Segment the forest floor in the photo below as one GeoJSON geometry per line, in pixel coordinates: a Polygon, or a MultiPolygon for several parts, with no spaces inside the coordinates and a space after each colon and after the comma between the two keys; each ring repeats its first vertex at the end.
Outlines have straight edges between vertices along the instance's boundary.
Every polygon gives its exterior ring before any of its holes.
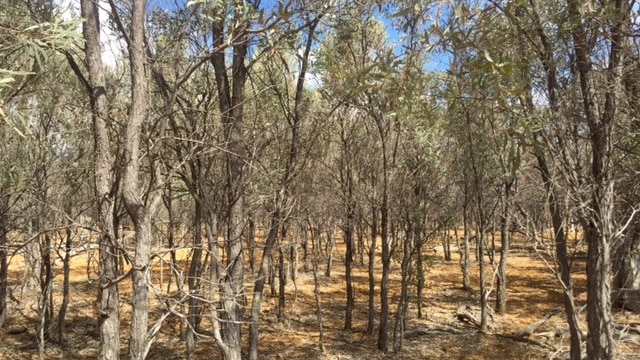
{"type": "MultiPolygon", "coordinates": [[[[462,290],[461,270],[454,247],[453,261],[444,261],[441,246],[433,242],[427,246],[428,269],[422,319],[418,318],[414,294],[410,305],[407,331],[412,335],[404,339],[402,352],[383,354],[376,350],[377,334],[366,334],[368,285],[366,266],[356,265],[353,272],[356,294],[353,330],[343,331],[346,296],[344,281],[343,245],[338,241],[330,278],[324,275],[325,263],[320,264],[318,275],[320,281],[325,352],[320,352],[318,344],[319,332],[316,314],[313,273],[299,270],[295,285],[290,281],[287,286],[286,320],[282,323],[277,322],[277,298],[266,295],[262,306],[260,352],[262,359],[369,359],[562,359],[568,356],[568,332],[562,305],[562,293],[557,279],[540,255],[524,244],[516,244],[509,255],[508,311],[505,315],[493,314],[488,333],[480,333],[474,325],[461,322],[456,315],[460,308],[470,313],[479,313],[479,300],[477,263],[473,263],[472,278],[473,290],[462,290]],[[525,338],[513,334],[553,313],[532,335],[525,338]]],[[[67,315],[65,341],[46,343],[46,359],[96,359],[99,341],[96,306],[97,282],[88,280],[88,273],[95,277],[95,253],[86,252],[72,258],[71,283],[71,299],[67,315]]],[[[8,302],[8,318],[0,334],[0,359],[38,359],[38,346],[36,340],[37,316],[37,297],[32,290],[19,291],[24,282],[22,258],[14,256],[10,264],[10,298],[8,302]]],[[[149,359],[184,359],[184,342],[180,340],[178,318],[169,316],[149,354],[149,359]]],[[[617,310],[614,319],[616,324],[629,327],[617,335],[619,359],[634,359],[640,354],[640,337],[636,333],[640,325],[640,315],[617,310]]],[[[584,260],[575,259],[574,264],[575,291],[581,312],[582,330],[586,332],[584,306],[586,298],[584,260]]],[[[122,357],[126,358],[130,308],[130,283],[124,281],[121,285],[122,357]]],[[[197,344],[197,359],[220,358],[214,342],[208,335],[209,323],[204,319],[202,337],[197,344]]],[[[400,288],[400,263],[393,263],[391,279],[391,315],[395,314],[400,288]]],[[[166,290],[169,273],[166,265],[161,269],[164,286],[160,287],[160,265],[156,265],[152,274],[153,284],[166,290]]],[[[62,272],[58,263],[54,290],[56,313],[61,300],[62,272]]],[[[158,319],[163,310],[158,301],[152,300],[151,319],[158,319]]],[[[376,288],[376,304],[379,303],[379,282],[376,288]]],[[[489,264],[487,273],[490,280],[493,270],[489,264]]],[[[489,299],[493,307],[494,296],[493,292],[489,299]]],[[[390,317],[390,330],[395,317],[390,317]]]]}

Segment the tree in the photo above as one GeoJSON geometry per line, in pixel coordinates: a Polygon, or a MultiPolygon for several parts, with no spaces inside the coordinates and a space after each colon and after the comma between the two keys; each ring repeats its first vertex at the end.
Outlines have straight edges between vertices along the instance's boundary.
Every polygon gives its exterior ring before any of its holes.
{"type": "MultiPolygon", "coordinates": [[[[85,86],[89,96],[92,122],[94,147],[94,192],[98,210],[99,241],[100,275],[100,289],[98,297],[100,340],[100,347],[99,358],[105,360],[118,359],[120,352],[120,319],[117,261],[116,257],[118,246],[116,242],[114,224],[114,177],[113,173],[114,159],[111,150],[111,139],[109,130],[106,86],[103,67],[100,34],[101,25],[98,6],[96,2],[91,0],[82,0],[81,6],[82,17],[87,20],[83,23],[83,34],[85,42],[85,61],[88,75],[85,81],[85,86]]],[[[80,79],[85,79],[72,56],[68,56],[71,65],[80,79]]]]}
{"type": "Polygon", "coordinates": [[[630,25],[630,4],[626,1],[609,1],[601,5],[611,13],[609,18],[603,19],[581,10],[581,3],[571,0],[567,2],[567,12],[572,25],[571,33],[577,69],[579,76],[583,115],[588,126],[592,151],[590,180],[592,187],[587,201],[588,207],[580,216],[588,246],[588,268],[587,321],[589,331],[587,337],[587,353],[590,358],[599,359],[615,359],[615,342],[613,338],[611,312],[611,248],[617,241],[616,228],[613,218],[615,208],[614,177],[614,166],[612,160],[614,152],[613,130],[620,107],[619,103],[625,54],[626,35],[630,25]],[[602,50],[608,55],[604,76],[604,90],[600,94],[596,89],[593,53],[602,50]],[[588,37],[593,35],[584,22],[591,24],[596,21],[600,22],[603,49],[589,44],[588,37]]]}
{"type": "MultiPolygon", "coordinates": [[[[273,206],[271,210],[270,222],[260,265],[254,286],[254,292],[252,300],[249,342],[249,349],[250,359],[258,359],[258,345],[260,313],[260,309],[264,287],[272,256],[272,251],[278,237],[279,231],[286,223],[291,210],[287,208],[291,202],[290,198],[293,191],[293,183],[303,167],[306,159],[300,155],[302,125],[304,120],[303,103],[305,92],[305,82],[309,66],[311,52],[315,34],[320,18],[316,17],[308,24],[308,32],[304,38],[302,54],[298,55],[298,71],[295,81],[296,86],[293,96],[293,109],[283,106],[283,111],[287,120],[290,140],[285,168],[278,186],[275,190],[273,206]]],[[[288,104],[289,93],[285,92],[279,99],[281,104],[288,104]]],[[[280,297],[285,296],[282,291],[280,297]]],[[[273,84],[276,89],[278,84],[273,84]]],[[[285,265],[281,263],[281,268],[285,265]]]]}

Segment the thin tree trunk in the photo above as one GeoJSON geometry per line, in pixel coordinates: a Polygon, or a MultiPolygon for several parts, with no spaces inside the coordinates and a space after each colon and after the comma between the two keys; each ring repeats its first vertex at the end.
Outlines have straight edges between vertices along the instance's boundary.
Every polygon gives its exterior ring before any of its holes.
{"type": "MultiPolygon", "coordinates": [[[[415,229],[414,237],[416,244],[416,255],[417,285],[416,289],[417,293],[418,318],[421,319],[424,317],[423,310],[424,293],[425,281],[425,273],[423,259],[423,249],[425,240],[422,238],[424,235],[422,231],[418,228],[415,229]]],[[[419,227],[422,228],[423,224],[419,227]]]]}
{"type": "MultiPolygon", "coordinates": [[[[478,226],[478,235],[477,237],[479,253],[480,253],[479,266],[479,282],[481,298],[480,299],[481,312],[480,329],[481,332],[486,332],[487,328],[488,308],[488,293],[486,285],[486,276],[484,256],[485,246],[485,237],[486,237],[483,224],[483,220],[480,220],[478,226]]],[[[481,210],[478,217],[482,218],[484,214],[481,210]]]]}
{"type": "Polygon", "coordinates": [[[364,228],[362,222],[361,216],[359,216],[357,228],[357,234],[358,254],[359,262],[360,266],[364,266],[365,239],[364,228]]]}
{"type": "Polygon", "coordinates": [[[500,256],[497,274],[496,312],[502,314],[506,314],[507,310],[507,267],[508,255],[510,244],[510,238],[509,227],[511,220],[511,189],[512,183],[503,183],[502,206],[502,213],[500,219],[500,237],[501,243],[500,256]]]}
{"type": "Polygon", "coordinates": [[[279,260],[278,275],[278,282],[279,286],[278,293],[278,322],[284,323],[285,313],[286,292],[287,277],[287,273],[285,263],[284,245],[280,244],[278,251],[279,260]]]}
{"type": "Polygon", "coordinates": [[[450,238],[448,234],[447,235],[447,230],[445,226],[443,225],[442,229],[441,238],[443,246],[444,257],[445,261],[451,261],[451,255],[450,238]]]}
{"type": "Polygon", "coordinates": [[[237,21],[232,34],[225,32],[225,20],[222,16],[215,18],[212,24],[215,50],[211,57],[211,61],[215,74],[219,105],[226,146],[226,201],[227,207],[225,217],[227,228],[225,243],[227,272],[223,279],[223,304],[221,338],[216,340],[223,351],[225,360],[241,360],[241,326],[245,308],[244,299],[244,257],[242,249],[242,238],[244,226],[244,149],[242,130],[243,123],[247,69],[245,62],[249,46],[248,34],[249,22],[245,17],[243,7],[234,7],[231,16],[237,21]],[[231,60],[231,79],[229,78],[227,66],[227,41],[233,42],[233,54],[231,60]]]}
{"type": "MultiPolygon", "coordinates": [[[[59,344],[64,344],[65,332],[65,320],[69,302],[70,293],[69,289],[70,285],[70,266],[71,252],[73,240],[73,234],[71,221],[68,221],[65,231],[65,255],[63,259],[63,297],[58,314],[58,336],[57,340],[59,344]]],[[[70,213],[69,208],[66,213],[70,213]]]]}
{"type": "Polygon", "coordinates": [[[260,308],[265,282],[269,272],[269,268],[272,266],[271,261],[274,244],[276,243],[280,225],[280,215],[274,213],[271,220],[272,221],[265,243],[261,262],[254,286],[254,292],[252,300],[250,329],[249,338],[249,356],[251,360],[258,360],[258,355],[259,328],[260,314],[260,308]]]}
{"type": "Polygon", "coordinates": [[[255,236],[255,223],[253,219],[253,216],[250,212],[247,217],[247,221],[246,234],[245,236],[247,241],[249,267],[252,274],[256,273],[255,272],[255,265],[256,261],[255,256],[256,245],[255,236]]]}
{"type": "Polygon", "coordinates": [[[8,276],[8,266],[7,259],[8,249],[7,236],[9,225],[8,221],[9,201],[9,195],[4,193],[4,189],[0,189],[0,329],[3,328],[6,317],[6,313],[7,307],[6,307],[8,276]]]}
{"type": "Polygon", "coordinates": [[[470,255],[471,257],[471,217],[469,213],[469,203],[467,199],[467,193],[465,189],[465,201],[463,209],[463,229],[464,247],[461,260],[462,265],[463,281],[463,290],[470,290],[471,288],[470,276],[471,260],[470,255]]]}
{"type": "Polygon", "coordinates": [[[175,232],[176,224],[174,216],[173,205],[173,193],[172,188],[170,182],[167,186],[167,192],[163,197],[166,209],[167,209],[168,225],[168,234],[167,239],[169,248],[170,260],[170,266],[169,277],[166,292],[167,294],[171,293],[171,287],[173,275],[173,269],[177,269],[178,265],[176,255],[175,232]]]}
{"type": "Polygon", "coordinates": [[[301,225],[302,244],[303,254],[303,271],[306,272],[309,270],[309,261],[310,257],[308,256],[309,254],[309,229],[308,231],[305,225],[301,225]]]}
{"type": "Polygon", "coordinates": [[[375,325],[375,272],[374,270],[376,253],[378,230],[378,211],[376,206],[372,205],[371,240],[368,257],[368,278],[369,282],[368,303],[368,318],[367,333],[373,334],[375,325]]]}
{"type": "Polygon", "coordinates": [[[388,226],[388,203],[384,200],[387,196],[384,196],[381,211],[381,235],[382,257],[382,274],[380,292],[380,322],[378,338],[378,349],[383,352],[387,352],[388,332],[389,304],[389,299],[388,295],[389,291],[389,279],[391,255],[390,250],[388,226]]]}
{"type": "Polygon", "coordinates": [[[331,229],[330,228],[330,224],[327,228],[326,233],[327,261],[325,273],[324,275],[327,277],[331,277],[331,272],[333,260],[333,254],[335,246],[335,241],[332,234],[333,230],[331,229]]]}
{"type": "Polygon", "coordinates": [[[45,342],[49,340],[50,336],[52,313],[52,297],[53,275],[51,256],[51,237],[47,234],[41,235],[43,241],[40,246],[42,263],[40,270],[40,295],[38,308],[39,312],[39,322],[37,339],[40,359],[44,359],[45,342]]]}
{"type": "Polygon", "coordinates": [[[354,240],[353,225],[354,220],[351,205],[348,205],[346,223],[343,228],[344,236],[344,240],[346,245],[345,262],[345,282],[347,299],[346,300],[345,322],[344,329],[347,330],[351,330],[352,326],[352,318],[354,306],[355,305],[352,275],[353,244],[354,240]]]}
{"type": "MultiPolygon", "coordinates": [[[[320,289],[320,284],[318,278],[318,253],[320,250],[319,244],[317,246],[313,246],[313,253],[312,257],[314,282],[314,293],[316,304],[316,309],[317,321],[319,332],[319,339],[318,337],[320,351],[324,353],[325,352],[324,339],[324,334],[322,312],[322,305],[320,289]]],[[[314,242],[314,237],[312,231],[312,245],[314,242]]],[[[319,242],[319,236],[317,241],[319,242]]]]}
{"type": "Polygon", "coordinates": [[[194,229],[193,252],[188,275],[187,282],[189,294],[188,309],[188,324],[186,337],[187,359],[194,359],[195,354],[196,338],[195,333],[198,331],[201,319],[201,306],[200,277],[202,273],[202,223],[203,211],[201,201],[195,200],[194,229]]]}
{"type": "MultiPolygon", "coordinates": [[[[573,286],[570,265],[567,253],[567,241],[563,226],[564,216],[562,212],[563,205],[557,188],[548,165],[545,155],[540,148],[534,147],[538,168],[546,190],[548,207],[552,222],[556,257],[559,268],[561,285],[563,289],[563,300],[570,336],[570,360],[581,360],[581,345],[582,335],[579,325],[578,315],[573,294],[573,286]]],[[[546,74],[547,93],[552,114],[559,114],[558,83],[554,58],[553,50],[541,23],[535,1],[531,1],[532,9],[531,13],[535,24],[535,31],[542,45],[541,61],[546,74]]],[[[533,95],[527,97],[526,107],[529,114],[533,114],[535,108],[532,100],[533,95]]],[[[541,220],[540,224],[532,223],[534,229],[538,224],[544,235],[544,226],[541,220]]],[[[543,134],[539,131],[533,134],[538,142],[543,134]]],[[[524,34],[519,33],[520,41],[524,44],[524,34]]],[[[529,94],[532,94],[532,87],[527,85],[529,94]]],[[[518,17],[523,15],[517,12],[518,17]]]]}
{"type": "Polygon", "coordinates": [[[414,244],[416,240],[414,237],[415,234],[414,225],[410,224],[406,232],[406,237],[403,243],[403,256],[401,266],[401,292],[396,315],[393,337],[394,345],[394,350],[399,353],[402,352],[404,331],[406,327],[409,298],[409,283],[411,260],[414,244]]]}

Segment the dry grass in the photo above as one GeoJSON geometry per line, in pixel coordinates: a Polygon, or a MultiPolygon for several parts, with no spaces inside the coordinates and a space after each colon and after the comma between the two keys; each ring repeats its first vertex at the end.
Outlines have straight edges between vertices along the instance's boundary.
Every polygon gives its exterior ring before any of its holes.
{"type": "MultiPolygon", "coordinates": [[[[541,318],[548,312],[562,308],[562,295],[557,280],[544,262],[534,253],[518,250],[511,251],[509,264],[508,315],[494,315],[493,330],[488,334],[480,334],[472,328],[457,321],[455,317],[456,310],[464,304],[477,309],[479,294],[477,290],[467,291],[461,288],[461,273],[456,254],[451,262],[444,261],[439,253],[427,258],[430,265],[424,306],[426,318],[418,319],[415,304],[410,307],[409,329],[438,324],[463,330],[462,335],[436,331],[404,341],[404,352],[383,354],[376,350],[377,335],[366,334],[367,304],[368,287],[366,266],[356,266],[353,273],[356,286],[356,307],[354,313],[354,331],[343,331],[345,295],[344,269],[340,254],[344,251],[341,243],[336,249],[332,276],[328,279],[321,274],[323,312],[326,352],[319,352],[312,273],[300,270],[295,289],[292,283],[287,284],[287,315],[285,323],[278,323],[276,316],[277,299],[266,294],[262,310],[260,354],[263,359],[516,359],[541,359],[566,357],[568,338],[563,314],[553,317],[542,326],[531,339],[555,347],[557,351],[496,335],[516,332],[541,318]]],[[[95,303],[98,284],[87,280],[87,263],[91,273],[96,270],[93,264],[95,254],[88,252],[74,257],[72,263],[71,282],[71,302],[67,318],[67,337],[63,344],[47,344],[47,359],[92,359],[96,358],[99,341],[95,303]]],[[[20,293],[23,270],[22,258],[13,257],[10,268],[10,287],[17,302],[10,300],[8,307],[9,314],[0,345],[0,359],[37,359],[36,326],[36,297],[33,292],[20,293]]],[[[184,344],[178,335],[179,323],[176,318],[169,318],[149,355],[151,359],[184,359],[184,344]]],[[[121,284],[122,326],[122,355],[126,358],[131,292],[130,283],[126,281],[121,284]]],[[[210,324],[205,320],[203,324],[205,335],[198,343],[197,357],[201,359],[217,358],[218,351],[212,339],[205,336],[210,324]]],[[[575,286],[579,304],[584,305],[585,280],[584,262],[575,262],[575,286]]],[[[640,351],[638,338],[626,338],[619,342],[620,358],[634,358],[640,351]]],[[[391,278],[392,314],[399,294],[399,264],[394,264],[391,278]]],[[[153,285],[165,289],[169,274],[168,266],[162,265],[162,287],[160,283],[160,264],[156,263],[152,276],[153,285]]],[[[618,323],[640,323],[640,316],[617,312],[615,318],[618,323]]],[[[58,267],[54,292],[57,307],[60,303],[62,275],[58,267]]],[[[152,318],[159,317],[162,310],[158,301],[152,300],[152,318]]],[[[477,268],[474,264],[472,283],[477,284],[477,268]]],[[[251,274],[247,275],[248,294],[251,288],[251,274]]],[[[183,259],[189,254],[186,250],[178,254],[183,259]]]]}

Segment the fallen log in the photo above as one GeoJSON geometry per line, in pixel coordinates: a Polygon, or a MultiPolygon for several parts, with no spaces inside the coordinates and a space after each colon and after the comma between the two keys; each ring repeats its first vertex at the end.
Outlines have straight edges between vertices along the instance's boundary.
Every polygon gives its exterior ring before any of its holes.
{"type": "Polygon", "coordinates": [[[548,344],[533,340],[528,337],[516,336],[518,335],[510,334],[499,334],[501,333],[495,334],[495,335],[502,338],[506,338],[511,340],[537,346],[553,351],[557,351],[557,349],[553,346],[548,344]]]}
{"type": "Polygon", "coordinates": [[[404,332],[403,337],[407,339],[430,334],[434,332],[444,332],[459,335],[464,334],[469,332],[467,331],[450,326],[442,325],[428,325],[426,326],[420,327],[410,330],[404,332]]]}
{"type": "Polygon", "coordinates": [[[539,328],[551,318],[554,316],[561,314],[564,310],[554,310],[544,315],[541,319],[522,329],[513,333],[514,336],[525,337],[529,337],[539,328]]]}

